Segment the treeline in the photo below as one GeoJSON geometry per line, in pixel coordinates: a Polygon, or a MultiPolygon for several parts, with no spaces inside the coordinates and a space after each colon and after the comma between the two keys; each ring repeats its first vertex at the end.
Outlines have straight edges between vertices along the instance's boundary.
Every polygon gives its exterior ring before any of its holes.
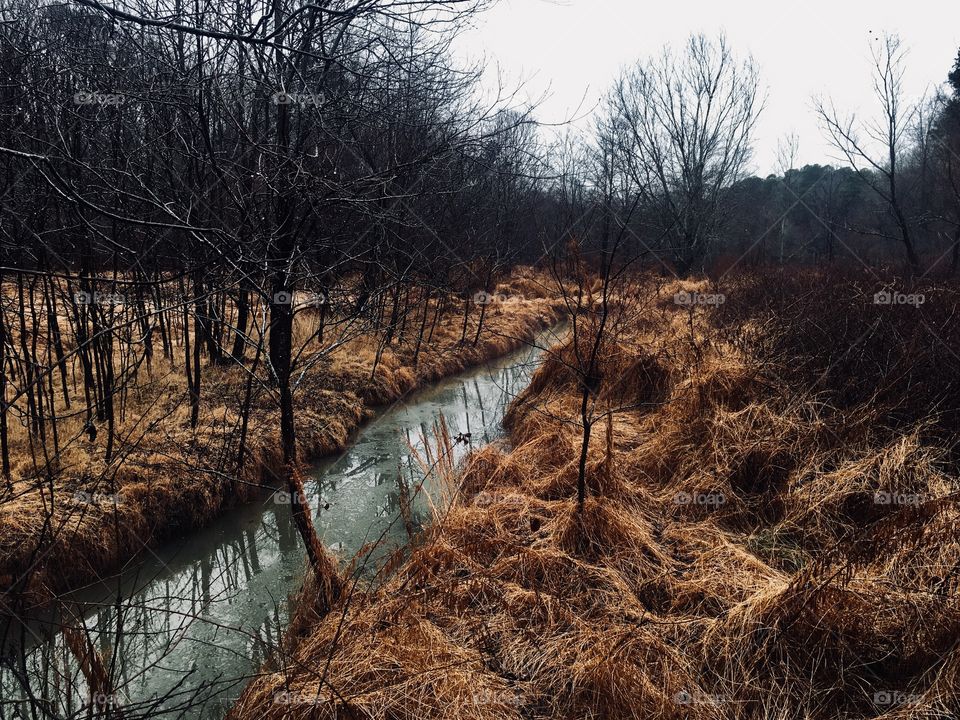
{"type": "Polygon", "coordinates": [[[797,167],[798,139],[788,135],[777,152],[779,171],[766,177],[750,176],[752,131],[763,102],[759,70],[751,59],[739,60],[725,41],[693,36],[686,46],[630,66],[616,79],[598,111],[592,136],[585,142],[570,140],[560,143],[553,157],[565,180],[553,190],[584,245],[601,257],[617,232],[624,231],[623,255],[681,275],[692,271],[722,274],[735,267],[799,264],[885,265],[904,269],[910,275],[955,273],[960,265],[960,54],[942,90],[930,99],[909,98],[902,84],[907,53],[896,36],[873,37],[871,77],[875,102],[860,116],[847,112],[828,99],[815,99],[815,111],[839,163],[797,167]]]}

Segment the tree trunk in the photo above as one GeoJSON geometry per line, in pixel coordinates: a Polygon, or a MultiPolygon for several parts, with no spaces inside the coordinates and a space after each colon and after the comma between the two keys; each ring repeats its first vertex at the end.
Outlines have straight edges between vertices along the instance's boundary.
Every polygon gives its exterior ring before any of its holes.
{"type": "Polygon", "coordinates": [[[239,363],[243,362],[246,344],[245,337],[249,315],[249,297],[250,291],[248,278],[242,278],[240,284],[238,293],[237,304],[238,314],[236,323],[234,344],[231,351],[231,355],[234,360],[239,363]]]}

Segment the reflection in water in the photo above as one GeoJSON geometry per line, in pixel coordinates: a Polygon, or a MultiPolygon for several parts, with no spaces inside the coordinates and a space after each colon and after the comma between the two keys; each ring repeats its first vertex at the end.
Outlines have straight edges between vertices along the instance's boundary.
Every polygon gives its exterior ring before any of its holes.
{"type": "MultiPolygon", "coordinates": [[[[115,701],[126,717],[220,718],[250,677],[280,642],[290,611],[290,596],[299,589],[304,569],[304,557],[289,510],[287,493],[277,492],[254,504],[235,509],[203,531],[155,551],[121,576],[69,596],[81,609],[86,635],[102,656],[119,697],[101,698],[86,682],[53,617],[12,625],[0,619],[4,652],[0,675],[0,719],[85,716],[91,697],[105,705],[115,701]]],[[[443,382],[378,415],[358,435],[353,445],[342,456],[321,462],[313,469],[307,492],[323,542],[347,559],[365,545],[382,537],[384,542],[359,571],[371,573],[382,554],[406,542],[396,478],[399,472],[420,477],[409,446],[419,448],[442,412],[452,435],[471,433],[470,444],[474,449],[499,437],[505,405],[527,384],[539,352],[527,348],[482,369],[443,382]]],[[[422,494],[413,505],[422,520],[427,506],[422,494]]],[[[463,444],[455,446],[459,458],[469,449],[463,444]]]]}

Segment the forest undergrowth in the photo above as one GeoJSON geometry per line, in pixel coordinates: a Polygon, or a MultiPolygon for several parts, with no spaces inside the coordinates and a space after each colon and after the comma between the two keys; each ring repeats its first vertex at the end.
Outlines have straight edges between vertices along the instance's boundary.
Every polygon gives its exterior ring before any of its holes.
{"type": "MultiPolygon", "coordinates": [[[[242,367],[231,364],[205,366],[197,422],[192,426],[190,395],[182,363],[157,357],[150,368],[140,366],[124,388],[111,452],[106,452],[107,435],[102,426],[93,434],[75,404],[83,395],[84,379],[75,355],[63,383],[73,391],[74,409],[65,406],[57,383],[49,382],[56,399],[60,451],[55,453],[16,423],[10,426],[11,485],[0,489],[0,594],[26,605],[42,603],[64,591],[103,578],[137,557],[147,547],[203,526],[231,505],[261,496],[266,489],[282,484],[284,466],[279,439],[279,414],[264,359],[250,353],[242,367]],[[247,418],[239,412],[249,398],[247,418]]],[[[422,323],[409,322],[407,333],[399,332],[386,344],[380,331],[342,332],[336,341],[316,342],[317,311],[298,312],[295,331],[298,344],[319,351],[332,346],[316,362],[306,363],[296,391],[296,432],[299,457],[305,461],[344,449],[352,434],[380,406],[400,400],[415,389],[523,346],[563,315],[558,301],[547,298],[546,285],[533,271],[519,269],[508,280],[512,289],[508,302],[487,304],[479,334],[480,310],[475,307],[464,322],[464,301],[453,299],[440,308],[428,300],[422,323]]],[[[65,336],[65,352],[70,355],[72,339],[65,336]]],[[[326,324],[336,329],[335,318],[326,317],[326,324]]]]}

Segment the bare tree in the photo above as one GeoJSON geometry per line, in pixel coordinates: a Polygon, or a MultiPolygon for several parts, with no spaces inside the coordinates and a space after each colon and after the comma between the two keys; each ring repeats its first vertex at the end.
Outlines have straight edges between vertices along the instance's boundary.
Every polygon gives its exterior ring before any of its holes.
{"type": "Polygon", "coordinates": [[[903,85],[906,53],[899,36],[885,33],[871,44],[873,89],[878,111],[876,119],[862,121],[854,114],[842,115],[831,100],[816,99],[815,107],[829,140],[872,190],[883,202],[896,228],[895,235],[880,230],[879,235],[897,240],[902,244],[912,273],[920,273],[920,263],[906,207],[906,193],[903,184],[902,158],[908,148],[909,134],[920,104],[907,101],[903,85]]]}
{"type": "Polygon", "coordinates": [[[751,58],[739,62],[723,36],[715,41],[701,35],[692,36],[679,54],[668,47],[658,58],[642,61],[622,74],[606,102],[612,125],[617,128],[623,162],[646,206],[653,210],[678,272],[685,275],[701,262],[724,222],[723,191],[741,177],[751,153],[751,135],[763,104],[759,88],[759,71],[751,58]]]}
{"type": "MultiPolygon", "coordinates": [[[[788,206],[793,205],[797,195],[795,180],[791,171],[795,169],[799,153],[799,137],[794,133],[789,133],[778,141],[776,157],[777,170],[783,177],[783,182],[787,190],[787,195],[784,199],[788,206]]],[[[779,223],[780,244],[778,261],[781,266],[784,262],[784,250],[787,220],[788,213],[784,212],[779,223]]]]}

